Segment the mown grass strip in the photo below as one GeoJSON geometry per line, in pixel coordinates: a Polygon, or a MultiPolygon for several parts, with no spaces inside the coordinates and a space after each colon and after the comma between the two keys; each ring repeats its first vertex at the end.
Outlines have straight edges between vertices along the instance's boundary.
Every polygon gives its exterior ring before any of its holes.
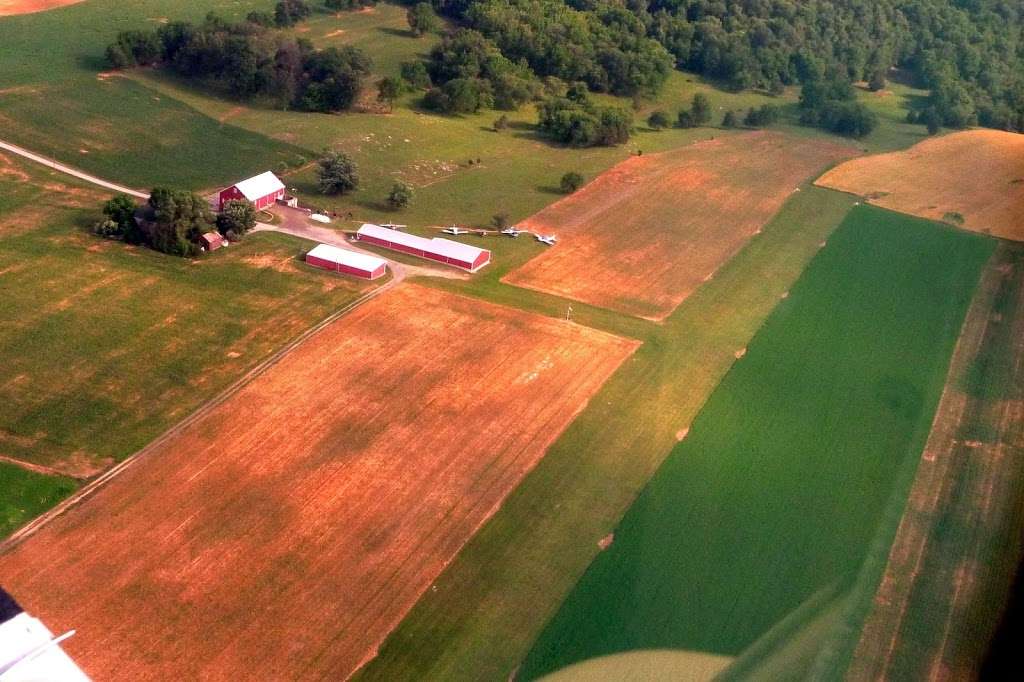
{"type": "Polygon", "coordinates": [[[675,449],[616,528],[614,544],[596,559],[544,631],[523,666],[522,677],[528,680],[574,662],[619,651],[672,648],[736,655],[816,592],[835,583],[852,588],[894,491],[922,449],[943,386],[950,357],[981,269],[993,250],[994,241],[862,205],[854,209],[772,315],[699,414],[686,440],[675,449]]]}

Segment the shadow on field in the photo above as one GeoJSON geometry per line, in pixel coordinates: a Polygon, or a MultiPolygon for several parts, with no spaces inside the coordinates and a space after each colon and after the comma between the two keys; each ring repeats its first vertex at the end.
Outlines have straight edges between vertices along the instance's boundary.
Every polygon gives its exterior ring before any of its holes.
{"type": "Polygon", "coordinates": [[[385,213],[392,213],[393,211],[387,203],[383,201],[368,199],[355,199],[353,202],[355,205],[368,210],[385,213]]]}
{"type": "Polygon", "coordinates": [[[110,70],[112,67],[103,54],[97,53],[91,53],[80,56],[77,60],[78,65],[83,69],[91,73],[98,73],[110,70]]]}
{"type": "Polygon", "coordinates": [[[378,27],[378,32],[391,36],[405,38],[416,38],[417,36],[407,29],[400,29],[392,27],[378,27]]]}

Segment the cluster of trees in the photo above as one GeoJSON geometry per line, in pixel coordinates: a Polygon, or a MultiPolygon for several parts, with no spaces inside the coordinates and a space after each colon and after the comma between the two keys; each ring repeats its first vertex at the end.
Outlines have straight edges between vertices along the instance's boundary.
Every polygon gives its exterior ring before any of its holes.
{"type": "Polygon", "coordinates": [[[658,92],[674,65],[671,55],[649,32],[643,16],[646,2],[623,3],[610,0],[563,1],[559,0],[434,0],[435,8],[480,32],[495,44],[511,62],[525,64],[539,77],[553,76],[567,82],[584,82],[591,90],[629,96],[658,92]]]}
{"type": "MultiPolygon", "coordinates": [[[[751,107],[744,116],[742,112],[726,111],[721,122],[722,128],[737,128],[741,126],[753,128],[761,128],[777,122],[781,116],[782,111],[780,107],[770,104],[765,104],[759,107],[751,107]]],[[[675,123],[678,128],[692,128],[708,125],[712,118],[712,107],[709,99],[702,92],[694,95],[690,108],[679,110],[675,123]]],[[[647,123],[650,128],[657,129],[668,128],[672,123],[668,114],[661,110],[656,110],[649,115],[647,123]]]]}
{"type": "MultiPolygon", "coordinates": [[[[764,104],[759,107],[751,107],[743,118],[742,123],[743,126],[753,128],[761,128],[772,124],[778,121],[781,116],[781,110],[778,106],[770,104],[764,104]]],[[[727,112],[723,119],[723,128],[737,127],[738,117],[731,122],[728,115],[733,112],[727,112]]]]}
{"type": "Polygon", "coordinates": [[[230,23],[211,13],[199,26],[184,22],[171,22],[152,31],[123,31],[107,49],[107,58],[113,67],[122,68],[138,65],[165,64],[184,77],[199,80],[210,86],[225,89],[235,97],[246,98],[259,97],[283,106],[315,111],[338,111],[348,109],[354,104],[371,69],[371,60],[360,50],[351,46],[318,50],[307,40],[289,37],[267,26],[288,26],[308,15],[310,7],[300,0],[281,0],[273,16],[255,11],[244,22],[230,23]]]}
{"type": "MultiPolygon", "coordinates": [[[[345,195],[359,188],[359,179],[358,168],[354,160],[343,152],[327,150],[318,160],[316,171],[319,191],[323,194],[330,195],[345,195]]],[[[393,210],[402,210],[409,205],[414,195],[414,190],[412,186],[402,181],[395,181],[386,197],[387,206],[393,210]]]]}
{"type": "Polygon", "coordinates": [[[472,113],[484,108],[515,109],[539,94],[539,86],[533,74],[525,64],[517,64],[508,59],[494,43],[476,30],[462,28],[445,36],[430,52],[427,62],[420,68],[411,63],[402,66],[403,77],[413,86],[429,88],[423,102],[429,108],[448,113],[472,113]]]}
{"type": "Polygon", "coordinates": [[[438,31],[441,27],[441,23],[431,4],[427,2],[418,2],[407,11],[407,22],[414,36],[420,37],[428,33],[432,33],[438,31]]]}
{"type": "MultiPolygon", "coordinates": [[[[848,81],[866,81],[875,89],[882,88],[889,67],[903,67],[917,85],[932,90],[929,105],[944,124],[957,127],[974,123],[1009,129],[1024,129],[1024,45],[1020,28],[1024,13],[1020,0],[816,0],[761,2],[746,0],[653,0],[637,11],[651,33],[672,53],[680,67],[715,78],[736,89],[758,87],[778,93],[787,84],[806,82],[810,71],[839,67],[848,81]]],[[[847,104],[834,104],[824,112],[826,120],[855,130],[862,126],[861,113],[847,104]]]]}
{"type": "Polygon", "coordinates": [[[216,230],[232,241],[239,239],[256,225],[256,211],[251,202],[242,200],[226,202],[221,213],[214,216],[203,198],[191,192],[158,187],[153,189],[146,205],[139,207],[131,196],[121,194],[105,202],[102,209],[105,218],[95,225],[94,231],[104,237],[121,239],[128,243],[144,245],[167,254],[194,258],[200,253],[199,239],[201,235],[216,230]]]}
{"type": "Polygon", "coordinates": [[[579,83],[571,87],[564,96],[550,96],[538,105],[539,127],[543,133],[555,140],[574,147],[607,146],[624,143],[629,139],[632,127],[632,114],[621,107],[597,105],[589,99],[585,84],[579,83]]]}
{"type": "MultiPolygon", "coordinates": [[[[916,84],[931,91],[926,111],[916,117],[925,124],[958,127],[975,124],[1024,131],[1024,12],[1020,0],[624,0],[435,0],[411,4],[406,17],[415,36],[439,29],[438,13],[453,19],[460,28],[443,39],[424,62],[402,64],[402,76],[412,87],[426,90],[425,104],[442,112],[472,112],[484,108],[513,109],[556,88],[545,81],[584,82],[589,90],[629,96],[649,95],[659,90],[673,66],[700,73],[735,89],[755,87],[779,94],[786,85],[828,82],[831,74],[846,82],[867,81],[873,90],[883,88],[889,68],[900,67],[916,84]]],[[[310,14],[305,0],[281,0],[273,12],[253,12],[245,22],[229,23],[211,16],[200,27],[178,22],[150,31],[125,31],[107,51],[114,67],[165,62],[184,75],[219,83],[237,96],[265,96],[288,106],[319,110],[344,110],[355,101],[370,62],[358,49],[330,50],[321,58],[308,42],[272,34],[268,27],[289,26],[310,14]]],[[[804,121],[849,135],[861,135],[873,125],[872,117],[848,98],[828,97],[806,110],[804,121]]],[[[333,10],[373,5],[373,0],[323,0],[333,10]]]]}
{"type": "Polygon", "coordinates": [[[802,124],[822,127],[835,133],[859,138],[868,134],[877,126],[877,117],[864,105],[855,101],[854,88],[846,75],[835,68],[826,73],[808,72],[801,90],[800,103],[800,120],[802,124]]]}
{"type": "MultiPolygon", "coordinates": [[[[462,102],[485,106],[505,90],[491,78],[498,71],[512,70],[517,76],[556,77],[566,82],[584,82],[591,90],[627,95],[657,92],[672,65],[708,76],[733,89],[759,88],[778,94],[787,85],[802,84],[834,69],[846,82],[865,81],[875,90],[883,88],[889,68],[901,67],[918,86],[931,90],[927,118],[955,128],[975,123],[1014,130],[1024,130],[1024,40],[1020,29],[1024,12],[1019,0],[708,0],[431,0],[436,10],[476,33],[485,53],[498,53],[506,60],[451,77],[446,62],[461,66],[457,51],[442,50],[431,56],[431,77],[439,89],[451,78],[480,79],[490,84],[457,85],[462,102]]],[[[829,98],[805,118],[815,124],[855,136],[871,127],[871,117],[844,98],[829,98]]],[[[524,101],[514,96],[504,104],[524,101]]]]}
{"type": "Polygon", "coordinates": [[[702,93],[696,93],[693,98],[690,108],[681,110],[678,114],[677,119],[677,126],[681,128],[692,128],[706,125],[711,119],[711,105],[707,96],[702,93]]]}

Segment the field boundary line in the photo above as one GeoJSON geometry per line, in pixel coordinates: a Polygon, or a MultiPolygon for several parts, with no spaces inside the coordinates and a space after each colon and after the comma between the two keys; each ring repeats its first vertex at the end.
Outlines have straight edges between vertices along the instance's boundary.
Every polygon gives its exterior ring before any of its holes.
{"type": "Polygon", "coordinates": [[[55,476],[83,480],[88,477],[75,476],[70,475],[48,466],[33,463],[29,462],[5,455],[0,454],[0,463],[4,463],[21,468],[21,469],[48,476],[55,476]]]}
{"type": "Polygon", "coordinates": [[[143,199],[149,199],[149,194],[138,190],[129,188],[100,178],[79,170],[50,158],[33,152],[19,146],[0,140],[0,148],[50,168],[104,188],[119,192],[143,199]]]}
{"type": "Polygon", "coordinates": [[[99,476],[53,508],[29,522],[0,543],[0,556],[6,554],[48,524],[82,503],[140,459],[202,419],[313,336],[359,306],[395,287],[401,280],[394,279],[350,302],[300,334],[283,347],[256,365],[218,394],[200,406],[181,421],[172,426],[140,449],[99,476]]]}

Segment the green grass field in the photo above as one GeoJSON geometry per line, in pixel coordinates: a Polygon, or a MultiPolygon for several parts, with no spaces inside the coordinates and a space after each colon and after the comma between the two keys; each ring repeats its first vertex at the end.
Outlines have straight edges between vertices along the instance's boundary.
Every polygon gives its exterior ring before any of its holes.
{"type": "Polygon", "coordinates": [[[127,3],[110,0],[91,0],[59,10],[0,19],[0,137],[123,183],[146,188],[162,182],[190,188],[208,187],[260,171],[301,152],[297,147],[221,123],[137,83],[121,78],[97,78],[106,68],[103,56],[105,47],[120,30],[154,27],[163,18],[199,20],[211,9],[235,18],[254,8],[269,9],[273,1],[214,1],[195,3],[184,0],[143,0],[127,3]]]}
{"type": "Polygon", "coordinates": [[[520,672],[527,680],[584,659],[620,651],[669,648],[737,655],[820,589],[852,587],[890,499],[907,491],[893,489],[903,470],[915,467],[946,377],[948,361],[982,267],[993,250],[994,241],[862,205],[854,209],[765,324],[697,417],[687,438],[672,453],[616,528],[613,545],[593,562],[539,638],[520,672]]]}
{"type": "Polygon", "coordinates": [[[0,521],[0,539],[4,538],[21,525],[60,502],[77,488],[77,482],[70,478],[38,474],[4,462],[0,462],[0,521]]]}
{"type": "MultiPolygon", "coordinates": [[[[486,526],[472,539],[362,673],[362,679],[503,679],[521,662],[544,625],[598,552],[597,542],[613,528],[677,442],[678,433],[688,425],[735,360],[734,352],[746,345],[825,240],[855,202],[854,197],[804,185],[755,239],[659,326],[573,303],[575,320],[643,340],[644,344],[603,388],[486,526]]],[[[556,297],[523,293],[486,276],[463,283],[424,282],[551,315],[564,314],[566,302],[556,297]]]]}
{"type": "Polygon", "coordinates": [[[368,285],[314,271],[298,261],[306,242],[279,235],[260,234],[194,262],[94,237],[86,229],[99,213],[95,208],[80,209],[51,202],[67,200],[74,188],[53,189],[63,177],[23,164],[26,182],[0,174],[0,294],[5,305],[0,327],[0,454],[88,475],[138,449],[307,328],[356,298],[368,285]]]}

